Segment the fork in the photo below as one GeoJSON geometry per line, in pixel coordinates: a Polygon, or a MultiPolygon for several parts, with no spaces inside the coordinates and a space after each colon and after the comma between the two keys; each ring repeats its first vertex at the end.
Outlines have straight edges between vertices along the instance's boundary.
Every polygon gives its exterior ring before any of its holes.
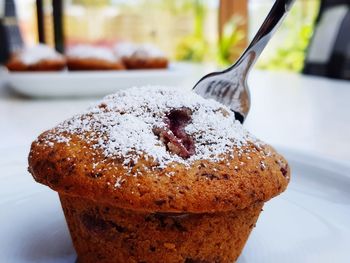
{"type": "Polygon", "coordinates": [[[236,119],[243,123],[250,109],[250,95],[247,83],[247,78],[251,68],[252,68],[280,24],[291,8],[295,0],[276,0],[272,8],[255,36],[247,48],[236,62],[228,68],[222,71],[210,73],[201,78],[193,88],[194,92],[205,98],[213,99],[229,107],[235,114],[236,119]]]}

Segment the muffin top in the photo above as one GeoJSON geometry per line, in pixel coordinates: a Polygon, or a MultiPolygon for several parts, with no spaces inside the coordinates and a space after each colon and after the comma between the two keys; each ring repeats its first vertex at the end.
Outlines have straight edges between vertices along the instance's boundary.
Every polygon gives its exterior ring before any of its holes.
{"type": "Polygon", "coordinates": [[[21,62],[26,65],[32,65],[40,62],[44,60],[63,60],[63,56],[57,52],[52,48],[46,45],[42,44],[39,44],[34,46],[25,48],[18,53],[15,58],[21,62]]]}
{"type": "Polygon", "coordinates": [[[100,47],[88,45],[77,45],[70,48],[69,48],[66,54],[69,58],[82,59],[97,59],[106,61],[110,62],[114,62],[118,60],[114,54],[110,49],[104,47],[100,47]]]}
{"type": "Polygon", "coordinates": [[[148,43],[144,43],[146,44],[141,44],[135,51],[132,55],[132,57],[137,58],[164,58],[165,56],[165,54],[160,49],[153,45],[148,43]]]}
{"type": "Polygon", "coordinates": [[[116,56],[120,58],[128,57],[132,55],[135,51],[137,49],[137,45],[135,43],[129,42],[123,42],[116,44],[114,47],[114,51],[116,56]]]}
{"type": "Polygon", "coordinates": [[[155,46],[149,43],[138,44],[126,42],[124,42],[116,45],[114,49],[115,52],[118,57],[125,58],[147,59],[158,58],[165,58],[165,53],[155,46]]]}
{"type": "Polygon", "coordinates": [[[190,212],[194,213],[228,211],[244,208],[258,202],[266,201],[284,190],[289,182],[289,170],[287,162],[271,148],[249,134],[235,118],[228,108],[213,100],[207,100],[190,91],[167,87],[141,87],[121,91],[106,97],[102,101],[81,114],[77,115],[40,135],[33,143],[29,157],[29,170],[37,181],[47,185],[59,192],[91,199],[108,204],[133,210],[165,212],[190,212]]]}

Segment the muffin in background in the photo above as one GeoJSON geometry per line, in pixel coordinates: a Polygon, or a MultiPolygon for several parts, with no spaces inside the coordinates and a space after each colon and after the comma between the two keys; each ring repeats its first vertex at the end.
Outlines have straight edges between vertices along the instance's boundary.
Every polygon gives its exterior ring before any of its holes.
{"type": "Polygon", "coordinates": [[[120,43],[115,46],[115,51],[116,55],[122,59],[127,69],[162,69],[167,68],[169,63],[168,59],[163,52],[152,44],[142,44],[124,43],[120,43]]]}
{"type": "Polygon", "coordinates": [[[123,62],[117,57],[115,55],[112,50],[104,47],[100,47],[88,45],[77,45],[68,49],[66,55],[67,61],[67,65],[68,69],[72,71],[81,70],[118,70],[125,69],[123,62]]]}
{"type": "Polygon", "coordinates": [[[26,47],[22,50],[12,55],[10,59],[6,65],[9,71],[59,71],[64,69],[66,65],[65,57],[57,52],[52,48],[44,44],[39,44],[31,47],[26,47]]]}
{"type": "Polygon", "coordinates": [[[80,263],[99,262],[106,263],[143,262],[152,263],[165,262],[174,263],[209,262],[232,263],[238,258],[258,218],[264,203],[284,191],[288,185],[290,174],[288,162],[271,147],[257,139],[246,131],[228,108],[213,100],[207,100],[188,90],[165,87],[143,87],[120,91],[103,99],[100,103],[43,133],[32,144],[29,156],[29,171],[37,182],[44,184],[58,192],[71,235],[80,263]]]}

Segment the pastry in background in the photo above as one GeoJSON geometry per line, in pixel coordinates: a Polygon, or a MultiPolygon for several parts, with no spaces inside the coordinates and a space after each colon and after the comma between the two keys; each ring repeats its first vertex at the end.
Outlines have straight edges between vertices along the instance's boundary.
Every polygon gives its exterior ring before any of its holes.
{"type": "Polygon", "coordinates": [[[72,71],[79,70],[117,70],[126,69],[123,63],[110,49],[103,47],[99,47],[88,45],[77,45],[67,50],[69,51],[66,54],[67,61],[67,65],[68,69],[72,71]]]}
{"type": "Polygon", "coordinates": [[[66,64],[64,56],[63,56],[57,52],[52,48],[43,44],[39,44],[34,46],[25,48],[17,53],[13,54],[9,61],[7,62],[6,67],[11,71],[56,71],[63,70],[66,64]]]}
{"type": "Polygon", "coordinates": [[[122,59],[127,69],[158,69],[167,68],[169,62],[167,58],[163,52],[152,44],[143,44],[139,45],[131,43],[123,43],[115,45],[115,51],[116,55],[122,59]]]}

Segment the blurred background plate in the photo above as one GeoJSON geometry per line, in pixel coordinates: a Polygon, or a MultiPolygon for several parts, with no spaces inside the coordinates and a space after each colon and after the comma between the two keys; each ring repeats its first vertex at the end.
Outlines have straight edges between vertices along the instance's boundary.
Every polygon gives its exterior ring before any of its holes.
{"type": "Polygon", "coordinates": [[[198,67],[190,63],[179,63],[171,63],[168,69],[154,70],[132,70],[110,71],[77,71],[71,72],[67,71],[61,72],[13,72],[3,73],[9,86],[20,94],[32,97],[44,98],[67,97],[103,96],[114,92],[120,89],[128,88],[133,86],[156,85],[177,86],[186,84],[193,76],[198,67]]]}
{"type": "MultiPolygon", "coordinates": [[[[298,262],[302,263],[310,262],[327,263],[325,262],[349,263],[350,231],[350,191],[350,165],[310,154],[282,149],[281,151],[289,161],[292,171],[292,180],[286,192],[267,203],[256,225],[238,262],[243,263],[250,262],[261,263],[280,262],[291,263],[298,262]]],[[[26,170],[27,164],[26,159],[29,148],[16,148],[12,147],[0,150],[0,165],[2,169],[2,177],[0,187],[0,211],[2,211],[0,218],[0,261],[9,263],[36,262],[74,263],[76,258],[57,194],[49,188],[34,182],[26,170]]]]}

